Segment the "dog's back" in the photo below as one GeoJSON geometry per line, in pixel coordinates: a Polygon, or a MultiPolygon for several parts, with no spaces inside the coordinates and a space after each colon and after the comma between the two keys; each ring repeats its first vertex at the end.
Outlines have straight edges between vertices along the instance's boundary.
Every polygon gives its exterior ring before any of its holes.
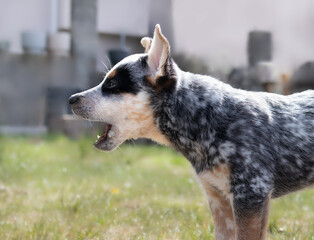
{"type": "Polygon", "coordinates": [[[274,123],[273,133],[269,135],[272,145],[274,149],[273,153],[275,157],[276,164],[275,175],[275,182],[273,196],[276,197],[292,191],[301,189],[314,183],[314,91],[309,90],[304,92],[291,95],[283,98],[285,101],[274,102],[271,97],[269,103],[272,108],[274,123]]]}
{"type": "Polygon", "coordinates": [[[175,102],[175,108],[162,107],[157,115],[163,117],[158,117],[165,134],[169,135],[177,147],[191,162],[197,173],[210,169],[221,163],[230,163],[232,191],[247,197],[252,193],[263,196],[272,190],[272,197],[277,197],[313,184],[314,178],[314,91],[308,91],[288,96],[267,93],[251,92],[235,89],[226,84],[209,77],[187,73],[183,73],[181,77],[181,86],[174,99],[167,100],[175,102]],[[165,118],[166,112],[173,116],[175,120],[165,118]],[[180,135],[176,131],[180,128],[180,135]],[[199,154],[195,154],[197,148],[199,154]]]}

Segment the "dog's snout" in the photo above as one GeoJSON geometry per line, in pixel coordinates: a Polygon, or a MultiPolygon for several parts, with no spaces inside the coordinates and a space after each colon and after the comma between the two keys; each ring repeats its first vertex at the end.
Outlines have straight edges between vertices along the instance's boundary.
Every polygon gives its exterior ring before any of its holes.
{"type": "Polygon", "coordinates": [[[79,96],[75,94],[76,95],[72,95],[69,99],[69,104],[72,104],[70,105],[77,103],[79,101],[80,97],[79,96]]]}

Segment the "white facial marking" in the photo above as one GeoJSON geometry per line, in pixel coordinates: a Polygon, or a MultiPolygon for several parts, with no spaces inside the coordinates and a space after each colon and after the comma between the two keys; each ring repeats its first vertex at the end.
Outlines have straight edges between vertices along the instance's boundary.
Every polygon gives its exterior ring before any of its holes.
{"type": "Polygon", "coordinates": [[[112,70],[117,69],[122,66],[126,64],[131,64],[137,62],[139,59],[140,58],[147,55],[148,54],[135,54],[131,55],[123,59],[112,68],[112,70]]]}
{"type": "Polygon", "coordinates": [[[165,136],[161,134],[154,121],[153,113],[150,107],[149,95],[146,92],[142,91],[135,95],[133,94],[125,93],[109,96],[103,96],[101,92],[101,84],[97,87],[82,93],[85,102],[81,104],[87,114],[84,118],[94,121],[104,122],[113,126],[108,133],[108,141],[111,141],[110,145],[111,145],[110,149],[121,144],[128,139],[135,139],[141,137],[149,138],[162,144],[170,145],[165,136]]]}

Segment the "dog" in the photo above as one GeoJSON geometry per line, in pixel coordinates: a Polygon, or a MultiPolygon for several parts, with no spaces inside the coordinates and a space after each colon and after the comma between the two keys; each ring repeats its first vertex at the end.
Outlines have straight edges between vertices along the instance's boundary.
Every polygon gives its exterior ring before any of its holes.
{"type": "Polygon", "coordinates": [[[216,239],[235,239],[240,240],[265,239],[268,220],[269,203],[271,199],[311,186],[314,182],[314,91],[310,90],[286,96],[261,92],[253,92],[237,89],[214,78],[182,71],[171,58],[169,42],[162,33],[159,25],[156,24],[153,39],[146,37],[140,41],[145,49],[145,53],[128,56],[112,68],[99,85],[91,89],[71,96],[69,102],[74,114],[90,121],[105,122],[104,132],[94,144],[96,148],[107,151],[114,150],[127,139],[148,138],[175,149],[187,158],[195,170],[198,179],[204,189],[208,199],[213,218],[216,239]]]}

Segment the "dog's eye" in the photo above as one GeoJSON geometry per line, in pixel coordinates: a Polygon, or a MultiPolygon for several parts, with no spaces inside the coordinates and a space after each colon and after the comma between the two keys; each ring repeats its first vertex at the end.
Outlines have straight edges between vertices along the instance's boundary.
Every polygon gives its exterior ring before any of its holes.
{"type": "Polygon", "coordinates": [[[107,88],[111,89],[117,87],[118,83],[115,79],[110,80],[106,85],[106,89],[107,88]]]}

